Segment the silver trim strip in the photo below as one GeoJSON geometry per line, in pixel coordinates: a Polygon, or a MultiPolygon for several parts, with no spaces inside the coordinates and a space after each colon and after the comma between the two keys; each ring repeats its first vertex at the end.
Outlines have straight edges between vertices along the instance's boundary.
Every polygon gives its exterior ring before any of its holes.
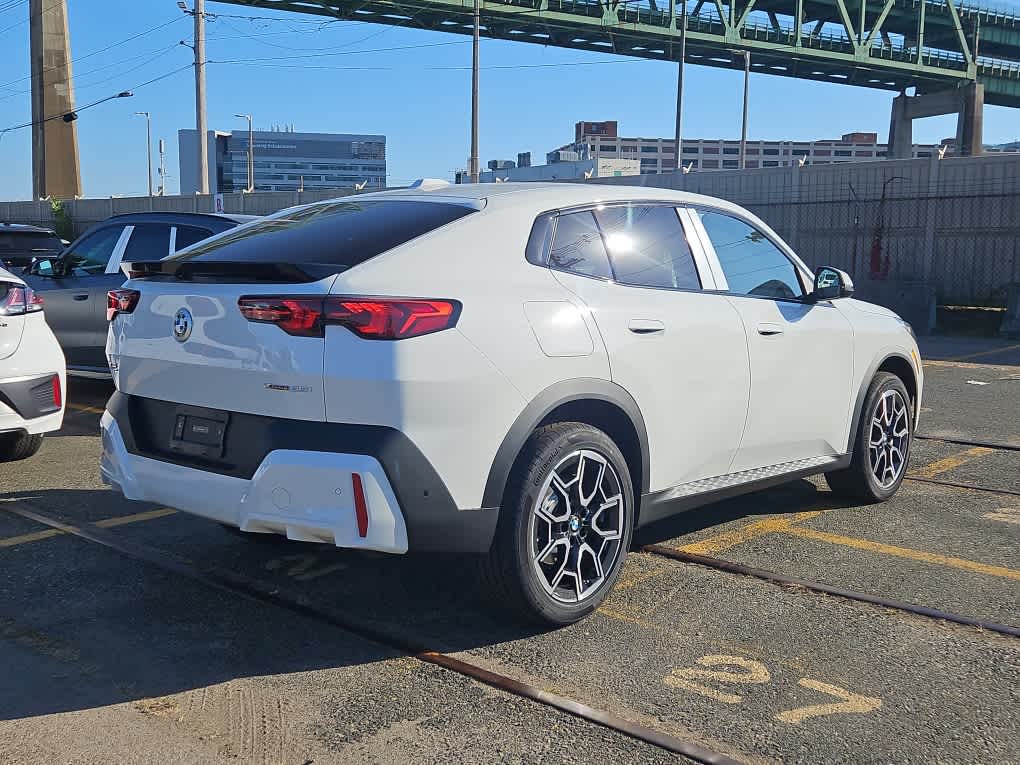
{"type": "Polygon", "coordinates": [[[839,456],[822,456],[788,462],[770,466],[702,479],[678,485],[667,491],[660,499],[668,500],[698,495],[774,477],[819,467],[838,462],[839,456]]]}

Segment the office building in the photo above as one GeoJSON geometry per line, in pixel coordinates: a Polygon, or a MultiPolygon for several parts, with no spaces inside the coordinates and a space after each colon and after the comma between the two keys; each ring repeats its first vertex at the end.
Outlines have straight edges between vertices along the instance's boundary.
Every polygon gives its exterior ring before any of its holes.
{"type": "MultiPolygon", "coordinates": [[[[362,188],[368,190],[386,188],[386,138],[382,135],[311,133],[288,131],[253,131],[255,191],[267,191],[362,188]]],[[[225,193],[244,190],[247,186],[248,130],[207,132],[210,193],[225,193]]],[[[195,129],[179,130],[179,165],[181,194],[189,194],[198,191],[197,153],[198,149],[195,129]]]]}
{"type": "MultiPolygon", "coordinates": [[[[812,141],[763,140],[747,140],[746,168],[873,161],[887,156],[887,144],[879,143],[876,133],[854,132],[842,135],[840,139],[824,139],[812,141]]],[[[673,171],[675,141],[671,138],[619,137],[617,121],[576,123],[574,141],[550,152],[548,158],[553,162],[555,157],[585,159],[621,158],[639,160],[642,175],[673,171]]],[[[740,140],[718,139],[685,139],[683,140],[682,165],[690,170],[705,171],[740,168],[740,140]]],[[[914,158],[932,156],[944,145],[948,146],[947,154],[952,154],[951,142],[937,145],[913,145],[914,158]]]]}

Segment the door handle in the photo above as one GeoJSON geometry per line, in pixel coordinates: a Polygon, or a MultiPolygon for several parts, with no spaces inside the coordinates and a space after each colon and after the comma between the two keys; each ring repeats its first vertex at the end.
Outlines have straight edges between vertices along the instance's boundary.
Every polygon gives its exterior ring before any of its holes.
{"type": "Polygon", "coordinates": [[[73,295],[73,300],[78,301],[84,301],[89,299],[88,292],[83,294],[77,294],[73,295]]]}
{"type": "Polygon", "coordinates": [[[665,325],[662,321],[651,319],[643,319],[635,318],[630,320],[628,327],[630,331],[636,334],[646,334],[663,333],[665,330],[665,325]]]}
{"type": "Polygon", "coordinates": [[[757,332],[763,336],[770,336],[781,335],[785,332],[781,324],[764,322],[757,325],[757,332]]]}

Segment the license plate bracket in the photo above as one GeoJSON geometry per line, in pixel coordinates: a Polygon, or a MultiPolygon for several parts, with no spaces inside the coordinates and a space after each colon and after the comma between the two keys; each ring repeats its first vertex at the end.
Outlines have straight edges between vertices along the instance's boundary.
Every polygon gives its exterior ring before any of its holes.
{"type": "Polygon", "coordinates": [[[176,408],[169,441],[170,451],[199,457],[217,459],[223,457],[226,431],[229,421],[229,412],[182,405],[176,408]]]}

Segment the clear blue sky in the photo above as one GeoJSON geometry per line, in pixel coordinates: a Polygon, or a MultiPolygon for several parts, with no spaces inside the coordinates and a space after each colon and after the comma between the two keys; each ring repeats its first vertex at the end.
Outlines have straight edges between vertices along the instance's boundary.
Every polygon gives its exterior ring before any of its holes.
{"type": "MultiPolygon", "coordinates": [[[[252,112],[258,129],[285,123],[304,131],[385,133],[391,185],[419,177],[451,177],[469,155],[470,37],[348,22],[321,24],[319,17],[276,14],[208,0],[208,13],[275,17],[281,22],[220,18],[207,24],[208,60],[265,59],[247,64],[211,63],[208,67],[208,128],[242,129],[234,113],[252,112]]],[[[194,126],[193,74],[190,68],[146,87],[139,84],[191,63],[191,50],[176,43],[192,36],[192,21],[170,0],[68,0],[77,102],[79,107],[125,89],[136,90],[134,98],[112,101],[82,112],[78,124],[84,190],[87,196],[144,194],[146,189],[144,119],[132,113],[146,110],[153,114],[153,138],[166,138],[169,191],[177,192],[177,129],[194,126]],[[105,50],[110,45],[168,22],[166,26],[105,50]]],[[[532,150],[535,163],[542,163],[546,152],[571,140],[575,121],[617,119],[623,135],[672,136],[676,69],[674,64],[482,39],[481,158],[515,158],[518,151],[532,150]]],[[[892,92],[752,74],[749,134],[752,139],[817,139],[857,130],[887,133],[892,92]]],[[[693,138],[740,137],[740,72],[689,66],[683,134],[693,138]]],[[[13,4],[0,1],[0,129],[30,120],[27,0],[13,4]]],[[[0,199],[28,199],[31,192],[29,129],[7,133],[0,141],[0,199]]],[[[1020,110],[985,107],[985,141],[995,143],[1020,139],[1020,110]]],[[[915,141],[934,142],[955,133],[955,116],[916,121],[915,141]]]]}

